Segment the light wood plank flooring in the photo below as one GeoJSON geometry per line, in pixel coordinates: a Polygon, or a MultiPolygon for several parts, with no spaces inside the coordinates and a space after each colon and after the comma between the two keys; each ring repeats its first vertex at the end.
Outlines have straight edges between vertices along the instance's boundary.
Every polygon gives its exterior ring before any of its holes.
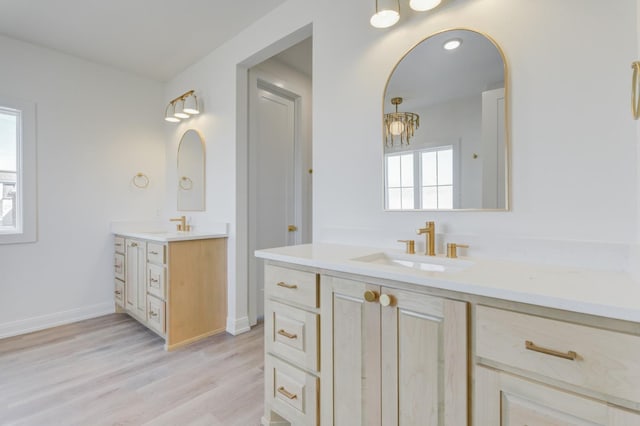
{"type": "Polygon", "coordinates": [[[164,352],[162,339],[125,314],[114,314],[17,337],[0,340],[0,425],[154,425],[259,426],[263,408],[263,326],[257,326],[249,332],[235,337],[225,334],[211,337],[173,352],[164,352]]]}

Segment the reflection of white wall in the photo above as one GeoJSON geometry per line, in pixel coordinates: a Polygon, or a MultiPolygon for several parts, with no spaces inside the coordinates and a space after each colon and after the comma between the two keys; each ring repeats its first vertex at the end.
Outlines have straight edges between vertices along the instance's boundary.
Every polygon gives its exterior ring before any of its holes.
{"type": "Polygon", "coordinates": [[[482,103],[481,95],[455,100],[425,109],[414,111],[420,115],[420,126],[411,145],[416,149],[422,146],[447,145],[454,141],[460,140],[460,203],[459,208],[479,208],[482,204],[482,155],[475,159],[472,154],[481,152],[482,103]]]}

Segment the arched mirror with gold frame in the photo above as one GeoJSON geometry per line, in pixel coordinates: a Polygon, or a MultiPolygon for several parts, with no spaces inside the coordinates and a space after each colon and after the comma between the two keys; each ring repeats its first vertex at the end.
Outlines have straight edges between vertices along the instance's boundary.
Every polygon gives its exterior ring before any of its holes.
{"type": "Polygon", "coordinates": [[[393,211],[418,210],[485,210],[504,211],[509,209],[509,163],[509,93],[507,68],[504,53],[494,40],[482,33],[467,29],[453,29],[436,33],[423,40],[402,57],[391,73],[384,91],[383,123],[384,210],[393,211]]]}
{"type": "Polygon", "coordinates": [[[177,161],[177,211],[205,211],[205,144],[204,140],[197,130],[189,129],[183,134],[178,148],[177,161]]]}

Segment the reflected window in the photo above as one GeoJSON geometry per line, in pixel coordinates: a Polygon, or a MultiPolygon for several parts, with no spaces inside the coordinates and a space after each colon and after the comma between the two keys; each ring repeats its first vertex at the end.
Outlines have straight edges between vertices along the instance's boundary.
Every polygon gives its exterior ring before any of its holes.
{"type": "Polygon", "coordinates": [[[439,146],[439,147],[407,152],[385,154],[386,182],[385,189],[386,205],[387,210],[424,209],[452,209],[454,197],[454,155],[452,146],[439,146]]]}

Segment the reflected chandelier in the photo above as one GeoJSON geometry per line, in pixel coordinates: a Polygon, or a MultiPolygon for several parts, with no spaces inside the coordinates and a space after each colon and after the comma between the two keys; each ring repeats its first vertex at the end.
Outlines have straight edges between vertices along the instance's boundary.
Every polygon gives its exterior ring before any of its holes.
{"type": "Polygon", "coordinates": [[[410,138],[414,136],[414,132],[419,126],[419,115],[411,112],[398,112],[398,105],[403,102],[403,98],[399,97],[395,97],[391,99],[391,103],[395,106],[395,112],[384,114],[385,142],[386,146],[391,147],[395,145],[395,138],[399,137],[400,141],[400,145],[409,145],[410,141],[410,138]]]}

